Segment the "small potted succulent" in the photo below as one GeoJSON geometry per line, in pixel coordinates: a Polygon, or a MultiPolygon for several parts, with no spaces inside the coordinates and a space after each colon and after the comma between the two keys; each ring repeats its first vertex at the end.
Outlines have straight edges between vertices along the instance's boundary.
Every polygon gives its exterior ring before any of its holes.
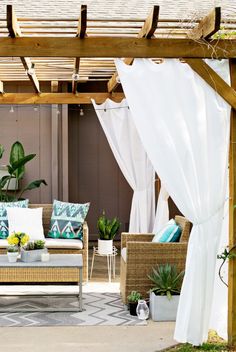
{"type": "Polygon", "coordinates": [[[150,291],[150,312],[152,320],[157,321],[175,321],[176,317],[179,300],[180,291],[184,274],[184,271],[178,272],[176,265],[164,264],[152,268],[152,273],[147,277],[152,281],[153,285],[150,291]]]}
{"type": "Polygon", "coordinates": [[[136,311],[138,303],[138,301],[142,299],[142,294],[136,291],[131,291],[131,292],[127,297],[128,302],[128,306],[130,313],[130,315],[135,316],[137,316],[137,312],[136,311]]]}
{"type": "Polygon", "coordinates": [[[98,246],[98,250],[99,254],[104,255],[111,254],[113,249],[113,240],[119,230],[121,224],[117,218],[115,217],[114,219],[110,220],[106,218],[105,213],[104,211],[102,215],[103,216],[100,216],[97,223],[97,227],[99,232],[98,246]]]}
{"type": "Polygon", "coordinates": [[[22,247],[21,252],[21,260],[24,262],[28,262],[41,261],[41,256],[43,253],[47,253],[47,248],[45,248],[45,241],[41,240],[34,240],[36,241],[32,241],[28,242],[26,246],[22,247]]]}
{"type": "Polygon", "coordinates": [[[18,254],[19,256],[19,251],[18,246],[14,245],[10,245],[7,248],[7,252],[8,260],[11,264],[12,263],[17,261],[18,254]]]}

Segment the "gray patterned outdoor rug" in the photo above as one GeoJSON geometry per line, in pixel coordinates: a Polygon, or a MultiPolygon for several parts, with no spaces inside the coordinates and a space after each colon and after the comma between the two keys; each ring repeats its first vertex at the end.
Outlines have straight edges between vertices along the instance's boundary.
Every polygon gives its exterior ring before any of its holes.
{"type": "Polygon", "coordinates": [[[42,309],[45,307],[77,307],[78,303],[75,298],[71,297],[63,298],[54,297],[46,298],[36,297],[30,298],[22,297],[18,298],[14,297],[0,298],[0,308],[9,309],[9,312],[4,313],[0,313],[0,327],[7,326],[7,327],[14,326],[87,326],[103,326],[107,325],[116,326],[147,325],[146,321],[139,320],[138,318],[130,315],[121,301],[120,295],[117,293],[83,293],[83,305],[85,310],[82,312],[43,312],[11,313],[10,310],[15,309],[38,308],[42,309]]]}

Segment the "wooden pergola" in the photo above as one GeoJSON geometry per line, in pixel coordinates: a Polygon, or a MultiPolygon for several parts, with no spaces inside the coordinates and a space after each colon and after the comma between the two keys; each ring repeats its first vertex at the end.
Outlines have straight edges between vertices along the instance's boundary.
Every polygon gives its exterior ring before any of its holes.
{"type": "MultiPolygon", "coordinates": [[[[91,97],[98,103],[102,103],[108,97],[119,102],[124,96],[120,87],[113,59],[118,57],[123,58],[128,65],[132,64],[134,58],[152,58],[156,63],[160,63],[163,58],[177,58],[186,63],[232,106],[231,118],[230,163],[230,212],[229,245],[231,249],[236,243],[236,220],[234,214],[234,206],[236,202],[236,21],[226,21],[221,18],[221,8],[217,7],[203,18],[195,21],[159,18],[159,6],[154,6],[146,20],[134,19],[87,19],[87,5],[82,5],[79,19],[61,19],[17,18],[11,5],[7,5],[7,19],[0,19],[4,24],[0,26],[0,104],[91,104],[91,97]],[[205,63],[204,58],[229,59],[231,76],[231,86],[226,83],[218,74],[205,63]],[[30,80],[32,84],[32,93],[8,93],[4,91],[4,81],[25,81],[30,80]],[[97,87],[102,81],[106,83],[106,91],[80,92],[80,83],[97,81],[97,87]],[[58,92],[58,84],[61,80],[71,84],[70,92],[58,92]],[[41,92],[40,81],[51,81],[51,92],[41,92]],[[6,61],[11,56],[12,62],[6,61]]],[[[228,340],[230,345],[236,347],[236,260],[232,258],[229,262],[228,340]]]]}

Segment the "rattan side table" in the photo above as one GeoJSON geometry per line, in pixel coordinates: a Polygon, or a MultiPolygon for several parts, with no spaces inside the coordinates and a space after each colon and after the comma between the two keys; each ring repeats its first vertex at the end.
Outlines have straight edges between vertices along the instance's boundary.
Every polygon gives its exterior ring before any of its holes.
{"type": "Polygon", "coordinates": [[[108,281],[111,282],[112,275],[114,279],[115,277],[115,258],[118,253],[117,247],[113,246],[113,249],[111,254],[100,254],[98,251],[98,247],[93,247],[93,253],[91,267],[90,275],[90,279],[92,278],[92,274],[94,265],[94,261],[96,256],[105,257],[107,257],[107,263],[108,277],[108,281]]]}

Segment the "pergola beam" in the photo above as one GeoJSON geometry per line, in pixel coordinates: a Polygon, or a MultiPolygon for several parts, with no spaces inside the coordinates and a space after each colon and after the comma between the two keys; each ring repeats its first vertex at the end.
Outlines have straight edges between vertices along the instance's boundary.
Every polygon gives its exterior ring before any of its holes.
{"type": "Polygon", "coordinates": [[[91,104],[91,99],[93,99],[99,104],[103,103],[107,98],[109,98],[119,103],[124,97],[124,93],[115,93],[111,94],[107,93],[98,93],[80,93],[76,94],[70,93],[42,93],[38,94],[32,93],[5,93],[0,96],[0,105],[5,104],[13,105],[22,104],[30,105],[33,104],[91,104]]]}
{"type": "MultiPolygon", "coordinates": [[[[20,27],[18,23],[16,15],[15,16],[13,5],[7,5],[7,26],[9,33],[10,37],[13,38],[20,37],[22,33],[21,32],[20,27]]],[[[29,57],[24,57],[24,55],[20,57],[20,58],[28,76],[33,85],[35,91],[39,94],[40,90],[39,82],[37,78],[34,70],[32,70],[33,66],[31,61],[29,57]]]]}
{"type": "MultiPolygon", "coordinates": [[[[145,21],[137,37],[138,38],[151,38],[154,34],[155,31],[157,27],[159,15],[159,6],[154,5],[152,10],[151,12],[145,21]]],[[[119,84],[117,80],[118,74],[119,73],[115,72],[110,79],[107,86],[108,88],[108,92],[111,92],[115,90],[119,84]]],[[[125,58],[124,61],[127,65],[131,65],[133,62],[134,58],[125,58]]]]}
{"type": "MultiPolygon", "coordinates": [[[[81,8],[80,17],[78,21],[77,35],[75,36],[81,39],[82,39],[86,36],[87,20],[87,5],[81,5],[81,8]]],[[[74,74],[77,75],[79,74],[80,58],[81,57],[76,57],[75,60],[74,70],[74,74]]],[[[77,91],[78,79],[73,79],[72,84],[72,92],[75,94],[77,91]]]]}
{"type": "Polygon", "coordinates": [[[226,101],[236,110],[236,91],[225,82],[214,70],[201,59],[185,59],[185,60],[192,69],[202,78],[226,101]]]}
{"type": "Polygon", "coordinates": [[[0,37],[0,57],[64,57],[75,57],[92,58],[130,57],[149,58],[178,58],[182,57],[195,58],[236,58],[236,39],[228,40],[221,39],[217,40],[213,40],[208,45],[204,42],[187,39],[170,39],[154,38],[150,39],[142,38],[112,37],[87,37],[83,39],[70,37],[71,38],[59,37],[28,37],[6,38],[0,37]]]}

